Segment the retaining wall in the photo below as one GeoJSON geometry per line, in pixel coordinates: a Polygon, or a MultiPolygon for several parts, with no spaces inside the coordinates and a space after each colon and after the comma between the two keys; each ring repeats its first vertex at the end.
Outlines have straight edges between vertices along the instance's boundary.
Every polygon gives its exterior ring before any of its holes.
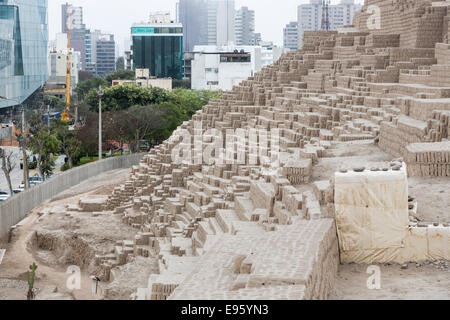
{"type": "Polygon", "coordinates": [[[135,154],[111,158],[77,167],[57,175],[45,182],[41,184],[16,195],[4,202],[0,203],[0,240],[9,234],[10,227],[19,223],[32,210],[47,200],[68,189],[88,179],[105,172],[117,169],[130,167],[139,164],[145,153],[135,154]]]}

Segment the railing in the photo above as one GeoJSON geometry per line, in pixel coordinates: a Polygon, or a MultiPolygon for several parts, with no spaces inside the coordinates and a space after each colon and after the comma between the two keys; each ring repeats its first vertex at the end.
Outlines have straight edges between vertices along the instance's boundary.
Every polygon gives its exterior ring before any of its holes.
{"type": "Polygon", "coordinates": [[[41,184],[31,188],[13,196],[6,201],[0,203],[0,239],[7,236],[11,227],[15,225],[25,218],[28,213],[41,204],[62,192],[88,179],[105,172],[117,169],[130,167],[138,164],[146,153],[139,153],[130,155],[115,157],[91,163],[71,169],[67,171],[57,175],[41,184]]]}

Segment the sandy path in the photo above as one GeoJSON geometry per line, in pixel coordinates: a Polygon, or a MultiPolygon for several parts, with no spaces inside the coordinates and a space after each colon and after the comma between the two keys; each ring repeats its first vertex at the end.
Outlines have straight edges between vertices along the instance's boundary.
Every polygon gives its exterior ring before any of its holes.
{"type": "Polygon", "coordinates": [[[381,273],[381,288],[378,290],[371,290],[367,288],[367,281],[371,274],[366,273],[368,265],[347,264],[340,266],[335,286],[328,299],[337,300],[427,300],[439,299],[450,300],[450,270],[441,270],[432,265],[425,265],[418,267],[414,264],[409,264],[409,268],[403,271],[399,265],[379,265],[381,273]]]}

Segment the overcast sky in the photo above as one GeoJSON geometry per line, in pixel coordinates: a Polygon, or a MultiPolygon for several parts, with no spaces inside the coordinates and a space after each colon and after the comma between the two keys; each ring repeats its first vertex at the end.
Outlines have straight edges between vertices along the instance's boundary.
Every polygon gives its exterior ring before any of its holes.
{"type": "MultiPolygon", "coordinates": [[[[123,52],[124,42],[125,38],[129,37],[131,25],[136,22],[147,21],[151,11],[170,11],[174,19],[175,17],[175,6],[178,0],[73,0],[69,1],[63,0],[48,0],[49,10],[49,33],[50,39],[54,39],[56,33],[61,32],[61,5],[66,2],[83,7],[84,22],[88,28],[101,30],[107,33],[113,33],[116,38],[116,42],[123,52]]],[[[260,32],[264,41],[273,41],[275,44],[282,45],[283,39],[283,27],[291,21],[295,21],[297,16],[297,5],[304,3],[309,3],[309,0],[235,0],[236,6],[236,10],[242,6],[248,6],[250,9],[255,10],[256,32],[260,32]]],[[[340,0],[332,0],[331,3],[338,3],[340,0]]],[[[356,0],[359,4],[364,0],[356,0]]]]}

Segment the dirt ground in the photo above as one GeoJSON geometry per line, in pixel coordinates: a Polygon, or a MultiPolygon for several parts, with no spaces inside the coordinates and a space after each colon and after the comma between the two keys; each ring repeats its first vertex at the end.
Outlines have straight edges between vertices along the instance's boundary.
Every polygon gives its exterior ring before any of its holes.
{"type": "Polygon", "coordinates": [[[69,216],[65,215],[64,207],[68,204],[76,204],[82,196],[91,195],[108,195],[114,187],[124,182],[129,175],[131,169],[123,169],[109,172],[93,178],[58,195],[58,196],[37,208],[22,221],[14,232],[10,243],[0,244],[0,248],[7,249],[0,267],[0,299],[26,299],[27,285],[26,273],[28,266],[34,262],[38,265],[35,287],[38,288],[38,299],[80,299],[84,300],[101,299],[102,295],[92,295],[90,271],[93,271],[91,264],[93,248],[100,251],[106,251],[111,250],[117,240],[122,240],[134,235],[136,231],[120,223],[120,218],[113,215],[103,215],[93,218],[91,214],[75,212],[69,216]],[[66,268],[71,265],[81,266],[81,285],[79,290],[70,290],[67,285],[70,274],[66,268]],[[39,215],[47,207],[62,208],[60,213],[39,215]],[[36,240],[36,230],[41,240],[36,240]]]}
{"type": "Polygon", "coordinates": [[[450,177],[436,178],[421,178],[416,177],[408,179],[410,196],[413,196],[418,202],[418,207],[417,216],[426,222],[431,223],[435,222],[446,223],[450,223],[450,177]]]}
{"type": "Polygon", "coordinates": [[[373,273],[367,273],[368,265],[362,265],[352,264],[340,265],[336,282],[329,299],[334,300],[437,300],[450,300],[450,272],[448,268],[439,267],[433,264],[418,264],[412,263],[408,265],[408,269],[403,270],[400,265],[395,264],[389,265],[378,265],[380,269],[380,289],[368,289],[367,284],[367,280],[373,273]]]}

